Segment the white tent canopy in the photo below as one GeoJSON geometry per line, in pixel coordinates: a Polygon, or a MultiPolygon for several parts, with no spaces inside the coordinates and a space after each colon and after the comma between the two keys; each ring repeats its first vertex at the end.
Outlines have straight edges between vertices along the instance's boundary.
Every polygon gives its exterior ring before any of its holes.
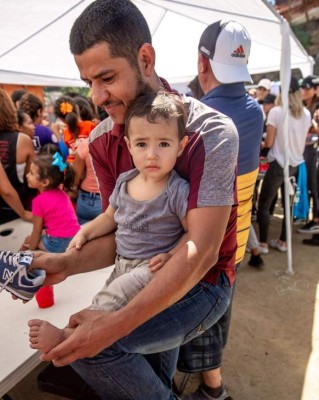
{"type": "MultiPolygon", "coordinates": [[[[243,24],[247,29],[252,39],[252,47],[249,62],[249,69],[251,74],[280,71],[281,49],[281,30],[282,19],[265,0],[175,0],[135,0],[134,2],[146,18],[150,27],[157,56],[156,69],[159,75],[164,77],[171,83],[189,83],[197,73],[197,47],[200,35],[208,24],[221,19],[233,19],[243,24]]],[[[52,1],[30,0],[0,0],[0,83],[22,84],[48,86],[83,86],[77,69],[69,50],[68,39],[71,27],[75,19],[92,0],[56,0],[52,1]]],[[[302,47],[291,31],[290,33],[291,59],[291,68],[299,68],[304,76],[313,73],[313,60],[302,47]]]]}

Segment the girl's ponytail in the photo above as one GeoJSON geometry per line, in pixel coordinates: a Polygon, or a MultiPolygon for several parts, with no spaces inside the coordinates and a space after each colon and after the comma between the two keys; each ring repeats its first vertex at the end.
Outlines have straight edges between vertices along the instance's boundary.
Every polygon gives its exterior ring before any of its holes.
{"type": "Polygon", "coordinates": [[[70,192],[75,192],[74,186],[75,180],[75,173],[74,169],[72,165],[68,163],[66,163],[66,167],[64,171],[63,190],[69,193],[70,192]]]}
{"type": "Polygon", "coordinates": [[[80,119],[79,116],[77,105],[73,99],[68,96],[62,96],[56,100],[54,107],[54,112],[57,117],[66,123],[70,131],[75,136],[73,137],[77,138],[79,131],[78,123],[80,119]]]}
{"type": "Polygon", "coordinates": [[[64,161],[63,157],[59,151],[56,151],[53,155],[51,152],[52,148],[46,148],[47,152],[43,152],[32,162],[39,167],[39,177],[41,180],[48,179],[49,181],[48,189],[54,189],[62,185],[65,192],[72,193],[74,192],[75,172],[72,166],[68,162],[64,161]]]}

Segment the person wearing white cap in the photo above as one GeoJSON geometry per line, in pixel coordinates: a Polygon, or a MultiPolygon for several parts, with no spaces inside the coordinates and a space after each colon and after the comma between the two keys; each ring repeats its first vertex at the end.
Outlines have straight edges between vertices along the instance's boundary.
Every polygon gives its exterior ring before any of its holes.
{"type": "MultiPolygon", "coordinates": [[[[209,25],[201,36],[198,48],[198,77],[204,95],[201,99],[202,102],[232,118],[238,131],[239,141],[237,192],[239,204],[238,208],[237,231],[237,242],[238,246],[235,263],[239,265],[243,259],[250,228],[253,191],[258,173],[260,147],[263,133],[263,117],[261,107],[245,90],[244,82],[252,82],[247,66],[251,43],[250,37],[246,29],[240,24],[234,21],[222,20],[209,25]]],[[[193,393],[185,394],[183,400],[219,400],[232,399],[228,395],[221,378],[222,351],[226,343],[230,320],[231,304],[225,315],[214,325],[200,336],[187,343],[181,347],[178,365],[178,369],[184,372],[203,372],[203,384],[193,393]]],[[[255,267],[261,267],[261,257],[255,267]]]]}
{"type": "Polygon", "coordinates": [[[271,87],[271,82],[269,79],[265,78],[264,78],[259,81],[256,89],[257,91],[257,95],[256,100],[257,100],[259,104],[263,104],[263,101],[266,96],[270,93],[271,87]]]}

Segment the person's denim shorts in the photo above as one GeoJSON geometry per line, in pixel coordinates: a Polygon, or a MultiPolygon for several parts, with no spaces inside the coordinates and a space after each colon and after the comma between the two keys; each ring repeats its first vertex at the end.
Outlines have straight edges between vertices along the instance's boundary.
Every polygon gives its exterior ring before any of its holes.
{"type": "Polygon", "coordinates": [[[61,253],[65,252],[69,244],[73,237],[65,238],[53,237],[49,235],[45,234],[40,237],[45,248],[48,252],[57,253],[61,253]]]}

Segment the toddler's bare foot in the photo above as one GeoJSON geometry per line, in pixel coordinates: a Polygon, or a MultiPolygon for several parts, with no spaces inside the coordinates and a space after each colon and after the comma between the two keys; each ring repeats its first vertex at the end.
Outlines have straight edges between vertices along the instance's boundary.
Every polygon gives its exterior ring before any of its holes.
{"type": "Polygon", "coordinates": [[[36,319],[28,321],[29,331],[29,340],[31,349],[36,349],[42,352],[42,353],[46,353],[56,346],[64,340],[64,330],[58,328],[46,321],[36,319]]]}

